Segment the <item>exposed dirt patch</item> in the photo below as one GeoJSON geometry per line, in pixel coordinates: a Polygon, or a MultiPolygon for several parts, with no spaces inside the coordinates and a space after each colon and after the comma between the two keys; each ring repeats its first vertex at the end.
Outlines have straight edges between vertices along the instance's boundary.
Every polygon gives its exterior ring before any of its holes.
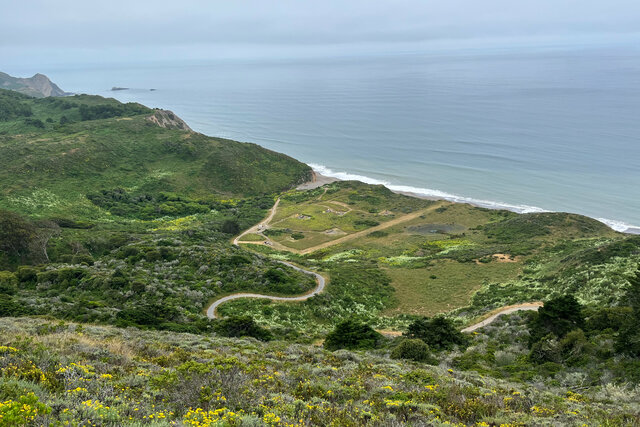
{"type": "Polygon", "coordinates": [[[188,131],[193,131],[182,119],[175,115],[172,111],[166,110],[156,110],[153,115],[147,117],[147,120],[161,127],[168,129],[178,129],[188,131]]]}
{"type": "Polygon", "coordinates": [[[497,261],[500,262],[518,262],[520,258],[519,256],[515,257],[511,256],[512,255],[496,253],[491,256],[497,261]]]}
{"type": "Polygon", "coordinates": [[[334,228],[332,229],[326,230],[322,233],[329,235],[346,235],[347,233],[342,230],[338,228],[334,228]]]}

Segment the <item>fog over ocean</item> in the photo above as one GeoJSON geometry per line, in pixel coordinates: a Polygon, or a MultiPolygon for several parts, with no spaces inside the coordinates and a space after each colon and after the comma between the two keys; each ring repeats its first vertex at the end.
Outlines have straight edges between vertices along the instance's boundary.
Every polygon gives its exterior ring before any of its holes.
{"type": "Polygon", "coordinates": [[[66,91],[97,94],[172,110],[196,130],[209,135],[256,143],[311,164],[322,174],[384,183],[395,189],[526,212],[546,210],[574,212],[605,220],[618,231],[640,226],[640,47],[632,43],[614,43],[587,47],[583,45],[430,49],[394,53],[270,59],[233,59],[122,63],[104,68],[93,64],[57,65],[41,70],[66,91]],[[131,88],[123,91],[110,91],[113,86],[131,88]]]}

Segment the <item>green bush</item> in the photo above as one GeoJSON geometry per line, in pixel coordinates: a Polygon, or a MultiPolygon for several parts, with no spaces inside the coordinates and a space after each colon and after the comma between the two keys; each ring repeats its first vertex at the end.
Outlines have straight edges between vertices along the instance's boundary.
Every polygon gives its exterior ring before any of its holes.
{"type": "Polygon", "coordinates": [[[19,316],[23,314],[23,310],[21,305],[13,299],[11,295],[5,294],[0,294],[0,317],[19,316]]]}
{"type": "Polygon", "coordinates": [[[217,321],[214,325],[214,331],[219,334],[226,337],[252,337],[264,341],[268,341],[273,338],[271,333],[268,329],[258,326],[251,317],[245,316],[234,316],[217,321]]]}
{"type": "Polygon", "coordinates": [[[328,350],[333,351],[339,349],[347,349],[351,350],[358,349],[372,349],[378,347],[382,339],[382,335],[374,330],[368,325],[355,320],[347,320],[338,324],[332,332],[327,335],[323,346],[328,350]]]}
{"type": "Polygon", "coordinates": [[[15,274],[11,272],[7,271],[0,271],[0,294],[14,295],[16,293],[17,289],[18,280],[15,274]]]}
{"type": "Polygon", "coordinates": [[[37,279],[37,270],[34,268],[25,266],[18,267],[16,275],[20,283],[27,283],[31,284],[36,283],[37,279]]]}
{"type": "Polygon", "coordinates": [[[394,348],[391,353],[391,357],[397,359],[407,359],[421,362],[434,361],[434,360],[430,353],[428,345],[423,341],[419,339],[402,339],[399,345],[394,348]]]}

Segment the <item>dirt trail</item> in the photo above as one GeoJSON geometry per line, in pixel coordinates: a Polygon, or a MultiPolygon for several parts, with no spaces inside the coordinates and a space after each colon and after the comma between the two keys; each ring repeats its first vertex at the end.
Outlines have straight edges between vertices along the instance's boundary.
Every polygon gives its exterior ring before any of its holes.
{"type": "Polygon", "coordinates": [[[240,241],[244,235],[252,233],[260,234],[265,238],[268,245],[276,249],[283,251],[288,251],[300,255],[304,255],[335,245],[341,244],[366,235],[372,232],[386,229],[404,222],[412,220],[420,216],[436,209],[442,205],[437,204],[426,209],[417,211],[385,222],[379,225],[327,242],[308,248],[302,250],[294,249],[273,241],[267,237],[262,233],[268,226],[276,213],[280,198],[278,198],[271,210],[269,215],[260,223],[243,232],[233,240],[233,245],[246,244],[251,244],[264,245],[266,242],[246,241],[240,241]]]}
{"type": "MultiPolygon", "coordinates": [[[[272,220],[276,212],[278,206],[280,202],[280,198],[278,198],[271,209],[267,217],[261,222],[244,231],[234,239],[232,243],[237,246],[238,246],[240,239],[244,236],[251,233],[262,234],[262,232],[272,220]]],[[[263,242],[256,242],[261,244],[263,242]]],[[[247,243],[246,241],[242,243],[247,243]]]]}
{"type": "Polygon", "coordinates": [[[385,222],[377,226],[373,227],[345,236],[341,238],[317,245],[297,252],[302,255],[305,255],[315,251],[335,245],[341,244],[366,235],[372,232],[386,229],[391,227],[414,219],[426,213],[434,210],[441,206],[438,204],[424,210],[417,211],[391,220],[385,222]]]}
{"type": "MultiPolygon", "coordinates": [[[[264,244],[264,242],[239,242],[245,234],[255,233],[264,236],[269,245],[279,250],[284,250],[303,255],[364,236],[372,232],[385,229],[414,219],[441,206],[441,204],[437,204],[429,208],[408,214],[367,229],[303,250],[297,250],[272,241],[261,232],[266,229],[276,213],[281,198],[278,198],[267,217],[260,223],[243,232],[233,240],[233,245],[246,244],[264,244]]],[[[283,261],[279,262],[304,273],[315,276],[318,285],[309,293],[304,295],[292,297],[281,297],[250,293],[241,293],[223,297],[210,304],[207,310],[207,316],[211,319],[216,319],[216,308],[223,303],[232,300],[242,298],[256,298],[269,299],[275,301],[303,301],[323,291],[325,286],[325,278],[317,272],[309,271],[283,261]]],[[[518,311],[536,311],[543,306],[543,302],[532,302],[503,307],[494,311],[489,317],[477,323],[464,328],[461,332],[472,332],[493,322],[500,316],[518,311]]],[[[391,331],[381,331],[388,336],[399,336],[401,332],[391,331]]]]}
{"type": "Polygon", "coordinates": [[[254,298],[269,299],[275,301],[303,301],[312,297],[322,292],[324,289],[326,281],[324,277],[318,273],[304,269],[287,262],[279,261],[279,262],[296,270],[314,276],[318,285],[310,292],[301,296],[287,297],[282,297],[251,293],[239,293],[223,297],[211,303],[207,309],[207,317],[211,319],[217,318],[216,310],[218,306],[228,301],[241,298],[254,298]]]}
{"type": "Polygon", "coordinates": [[[501,308],[496,311],[491,315],[482,321],[462,329],[462,332],[472,332],[489,324],[496,320],[500,316],[504,314],[509,314],[518,311],[536,311],[543,306],[543,302],[533,302],[531,303],[526,303],[508,306],[501,308]]]}

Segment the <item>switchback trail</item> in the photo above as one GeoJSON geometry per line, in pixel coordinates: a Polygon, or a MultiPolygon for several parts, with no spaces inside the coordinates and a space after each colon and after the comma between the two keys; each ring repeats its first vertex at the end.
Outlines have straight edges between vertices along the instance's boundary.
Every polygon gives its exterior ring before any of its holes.
{"type": "Polygon", "coordinates": [[[211,319],[217,319],[216,311],[217,307],[228,301],[241,298],[256,298],[267,299],[275,301],[293,302],[294,301],[304,301],[322,292],[325,286],[325,278],[317,272],[306,270],[292,264],[280,260],[279,262],[296,270],[308,274],[312,275],[316,278],[317,286],[310,292],[303,295],[291,297],[282,297],[251,293],[239,293],[223,297],[211,303],[207,310],[207,317],[211,319]]]}
{"type": "MultiPolygon", "coordinates": [[[[254,298],[269,299],[275,301],[303,301],[323,291],[325,286],[325,278],[317,272],[306,270],[287,262],[279,261],[281,263],[301,272],[315,276],[318,284],[314,290],[305,295],[290,297],[282,297],[251,293],[240,293],[223,297],[211,303],[207,310],[207,316],[211,319],[217,318],[216,311],[218,306],[228,301],[241,298],[254,298]]],[[[427,209],[408,214],[368,229],[345,236],[341,238],[312,247],[301,251],[286,247],[278,248],[301,254],[305,254],[354,239],[375,231],[380,230],[408,221],[437,208],[441,204],[437,204],[427,209]]],[[[536,311],[543,306],[543,302],[532,302],[502,307],[485,319],[461,330],[466,333],[475,331],[495,321],[499,316],[519,311],[536,311]]],[[[250,233],[262,234],[263,230],[267,228],[276,213],[281,198],[278,198],[271,209],[269,215],[260,223],[244,231],[233,240],[233,244],[239,247],[239,243],[262,244],[262,242],[239,242],[243,236],[250,233]]],[[[392,336],[399,335],[399,332],[385,331],[387,335],[392,336]]],[[[275,243],[268,240],[271,245],[275,243]]]]}

